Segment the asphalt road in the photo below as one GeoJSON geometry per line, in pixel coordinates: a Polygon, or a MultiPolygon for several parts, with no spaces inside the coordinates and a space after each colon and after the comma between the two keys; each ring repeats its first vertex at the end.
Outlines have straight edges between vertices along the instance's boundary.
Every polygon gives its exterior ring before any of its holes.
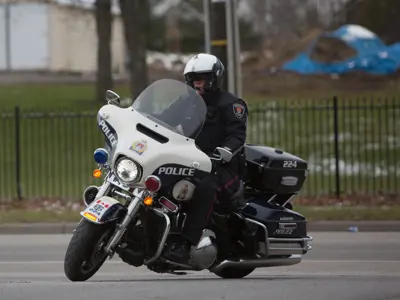
{"type": "Polygon", "coordinates": [[[186,276],[162,275],[149,272],[146,268],[136,269],[120,262],[119,258],[108,261],[98,273],[87,282],[79,283],[70,283],[63,273],[63,257],[71,235],[0,235],[0,300],[28,300],[73,300],[112,299],[125,300],[155,299],[159,300],[180,299],[191,300],[202,299],[206,300],[225,299],[234,300],[255,299],[266,300],[294,299],[299,300],[307,299],[340,300],[354,299],[371,300],[400,300],[400,232],[383,233],[318,232],[310,234],[314,236],[313,249],[300,265],[259,269],[244,279],[232,280],[223,280],[208,272],[190,273],[186,276]]]}

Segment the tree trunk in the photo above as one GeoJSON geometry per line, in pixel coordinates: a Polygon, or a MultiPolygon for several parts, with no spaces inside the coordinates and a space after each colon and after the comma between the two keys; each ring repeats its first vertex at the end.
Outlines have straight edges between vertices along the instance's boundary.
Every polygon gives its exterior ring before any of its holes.
{"type": "Polygon", "coordinates": [[[96,29],[98,41],[97,62],[97,75],[96,98],[97,102],[105,102],[105,91],[108,89],[112,89],[112,69],[111,46],[112,24],[111,4],[111,0],[96,0],[95,5],[96,29]]]}
{"type": "Polygon", "coordinates": [[[268,26],[266,17],[268,12],[270,13],[269,9],[270,1],[266,0],[254,0],[248,2],[252,8],[254,18],[253,21],[255,31],[260,35],[260,42],[256,49],[262,56],[266,47],[268,47],[267,43],[269,26],[268,26]]]}
{"type": "Polygon", "coordinates": [[[132,98],[133,100],[147,87],[149,79],[148,78],[148,73],[146,57],[147,43],[146,34],[149,23],[150,11],[148,0],[119,0],[124,27],[124,36],[128,51],[128,56],[129,63],[128,67],[130,72],[130,85],[132,98]]]}
{"type": "Polygon", "coordinates": [[[180,12],[178,7],[177,6],[173,6],[167,12],[165,17],[166,35],[167,46],[166,48],[167,52],[172,53],[179,53],[181,52],[180,37],[179,20],[180,16],[180,12]]]}

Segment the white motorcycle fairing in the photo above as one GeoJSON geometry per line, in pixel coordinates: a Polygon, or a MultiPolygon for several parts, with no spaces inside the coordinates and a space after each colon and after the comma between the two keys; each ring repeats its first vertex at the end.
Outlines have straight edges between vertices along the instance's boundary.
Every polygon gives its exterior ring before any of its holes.
{"type": "Polygon", "coordinates": [[[194,172],[190,169],[197,169],[207,173],[211,172],[212,166],[210,158],[196,146],[194,140],[172,131],[165,127],[161,126],[135,110],[131,107],[127,108],[122,108],[112,105],[105,105],[99,111],[99,125],[111,143],[115,145],[109,162],[111,166],[115,165],[117,159],[123,155],[139,163],[142,168],[142,175],[137,184],[144,187],[144,181],[147,176],[151,175],[160,167],[166,164],[176,164],[189,169],[173,170],[176,175],[182,175],[193,176],[194,172]],[[166,138],[165,140],[161,142],[138,130],[137,127],[151,130],[166,138]]]}
{"type": "MultiPolygon", "coordinates": [[[[131,222],[148,192],[146,186],[146,179],[156,177],[160,184],[159,190],[173,188],[172,197],[178,201],[186,201],[191,199],[195,186],[191,181],[203,177],[212,171],[212,163],[209,156],[196,147],[195,138],[199,134],[206,119],[207,109],[205,102],[192,88],[181,82],[169,79],[164,79],[155,82],[149,86],[136,98],[131,107],[121,108],[118,102],[111,101],[98,111],[97,120],[99,128],[103,132],[109,152],[100,165],[106,164],[107,172],[104,184],[100,187],[89,187],[84,194],[91,189],[96,193],[93,200],[87,204],[86,209],[80,214],[89,221],[99,224],[107,223],[117,218],[121,210],[126,210],[120,228],[107,246],[106,252],[109,252],[122,235],[126,226],[131,222]],[[127,191],[129,195],[113,190],[114,194],[129,198],[129,203],[126,207],[107,194],[110,186],[116,186],[121,189],[127,191]],[[128,159],[136,164],[138,168],[130,169],[122,165],[120,171],[116,170],[120,159],[128,159]],[[134,174],[131,180],[121,180],[121,174],[134,174]]],[[[160,202],[162,206],[167,202],[160,202]]]]}

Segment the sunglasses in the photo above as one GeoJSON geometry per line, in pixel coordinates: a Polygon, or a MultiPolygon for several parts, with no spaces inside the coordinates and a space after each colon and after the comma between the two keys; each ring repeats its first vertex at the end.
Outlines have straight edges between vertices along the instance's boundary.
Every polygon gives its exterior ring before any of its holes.
{"type": "Polygon", "coordinates": [[[206,80],[210,79],[210,74],[208,73],[199,74],[197,73],[192,73],[194,74],[189,74],[188,77],[190,81],[199,81],[206,80]]]}

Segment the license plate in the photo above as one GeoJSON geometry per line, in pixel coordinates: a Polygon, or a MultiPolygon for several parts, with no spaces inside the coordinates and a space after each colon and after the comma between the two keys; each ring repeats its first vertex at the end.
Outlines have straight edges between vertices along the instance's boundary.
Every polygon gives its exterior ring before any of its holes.
{"type": "Polygon", "coordinates": [[[126,191],[129,191],[130,188],[123,185],[118,179],[115,174],[111,171],[108,173],[107,180],[107,181],[116,186],[126,191]]]}
{"type": "Polygon", "coordinates": [[[80,213],[81,215],[82,216],[91,221],[99,224],[102,222],[102,218],[111,207],[116,204],[120,202],[110,197],[103,196],[96,200],[91,203],[85,210],[80,213]]]}

